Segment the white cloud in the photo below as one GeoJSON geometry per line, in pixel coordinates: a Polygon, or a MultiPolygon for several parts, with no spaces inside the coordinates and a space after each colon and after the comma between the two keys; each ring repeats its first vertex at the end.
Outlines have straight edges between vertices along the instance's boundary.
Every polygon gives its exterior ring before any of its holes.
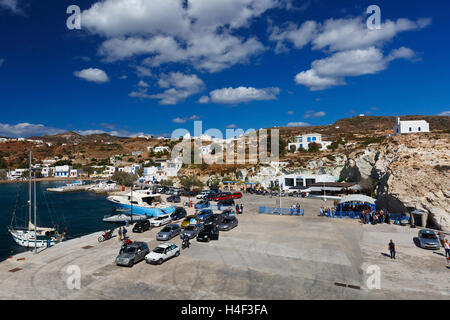
{"type": "Polygon", "coordinates": [[[104,83],[109,81],[109,79],[107,75],[103,70],[95,68],[89,68],[79,71],[75,71],[74,74],[75,76],[85,80],[87,81],[99,83],[104,83]]]}
{"type": "Polygon", "coordinates": [[[450,111],[444,111],[439,114],[437,115],[442,116],[450,116],[450,111]]]}
{"type": "Polygon", "coordinates": [[[139,87],[145,88],[149,87],[149,84],[142,80],[140,80],[138,84],[139,87]]]}
{"type": "Polygon", "coordinates": [[[99,54],[105,57],[106,62],[127,59],[136,56],[146,56],[145,65],[152,67],[157,67],[165,63],[178,63],[189,64],[202,71],[215,72],[222,70],[236,64],[248,62],[251,57],[264,51],[264,46],[254,37],[237,36],[234,31],[249,26],[253,19],[258,17],[268,10],[279,6],[279,0],[231,0],[227,1],[211,0],[190,0],[186,6],[179,0],[106,0],[95,4],[89,9],[82,12],[82,25],[92,33],[100,35],[106,38],[99,50],[99,54]]]}
{"type": "Polygon", "coordinates": [[[196,74],[188,75],[178,72],[172,72],[168,74],[162,74],[158,84],[161,88],[168,88],[164,91],[157,94],[148,94],[147,89],[141,87],[141,89],[137,92],[131,92],[128,96],[145,99],[160,99],[159,103],[165,105],[173,105],[184,100],[190,96],[204,90],[204,83],[196,74]]]}
{"type": "Polygon", "coordinates": [[[198,103],[205,104],[210,102],[210,98],[207,96],[203,96],[199,98],[198,103]]]}
{"type": "Polygon", "coordinates": [[[8,124],[4,124],[0,123],[0,136],[13,137],[25,137],[47,135],[52,135],[64,132],[65,130],[49,127],[47,127],[41,124],[19,123],[15,125],[8,124]]]}
{"type": "Polygon", "coordinates": [[[309,87],[312,91],[325,89],[334,86],[346,84],[345,77],[352,77],[369,74],[375,74],[386,69],[391,61],[402,58],[411,59],[414,55],[413,50],[403,47],[393,51],[386,57],[383,56],[383,52],[379,49],[375,47],[371,47],[366,49],[360,49],[338,52],[327,58],[316,60],[311,64],[311,69],[298,73],[295,78],[295,82],[309,87]]]}
{"type": "Polygon", "coordinates": [[[210,92],[210,98],[211,102],[221,104],[236,104],[248,102],[253,101],[272,100],[277,99],[280,89],[276,87],[260,89],[258,89],[251,87],[244,87],[240,86],[242,87],[232,88],[233,87],[218,89],[214,90],[210,92]]]}
{"type": "Polygon", "coordinates": [[[290,110],[286,113],[289,115],[293,115],[294,113],[294,111],[290,110]]]}
{"type": "Polygon", "coordinates": [[[127,130],[115,130],[107,131],[95,129],[92,129],[88,130],[80,130],[74,131],[77,133],[81,135],[103,134],[107,134],[112,136],[121,137],[134,137],[142,135],[146,135],[142,132],[131,132],[127,130]]]}
{"type": "Polygon", "coordinates": [[[177,123],[186,123],[187,121],[191,121],[200,119],[200,117],[195,115],[191,115],[193,116],[182,118],[179,117],[172,119],[172,122],[177,123]]]}
{"type": "Polygon", "coordinates": [[[310,124],[305,122],[290,122],[286,125],[289,127],[305,127],[310,126],[310,124]]]}
{"type": "Polygon", "coordinates": [[[230,124],[225,127],[229,129],[233,129],[237,128],[237,125],[236,124],[230,124]]]}
{"type": "Polygon", "coordinates": [[[20,10],[19,4],[19,0],[0,0],[0,8],[3,8],[12,12],[15,14],[23,14],[23,12],[21,8],[20,10]]]}
{"type": "Polygon", "coordinates": [[[2,66],[5,60],[4,59],[0,59],[0,68],[2,66]]]}
{"type": "Polygon", "coordinates": [[[286,42],[291,42],[295,48],[299,49],[311,42],[316,34],[318,25],[315,21],[306,21],[299,27],[295,24],[291,22],[288,22],[283,30],[280,28],[275,26],[272,31],[269,38],[270,41],[276,42],[276,46],[275,51],[277,53],[288,51],[286,44],[286,42]]]}
{"type": "Polygon", "coordinates": [[[304,116],[305,120],[307,118],[316,118],[325,116],[327,114],[323,111],[316,112],[314,111],[308,111],[306,112],[305,112],[304,116]]]}

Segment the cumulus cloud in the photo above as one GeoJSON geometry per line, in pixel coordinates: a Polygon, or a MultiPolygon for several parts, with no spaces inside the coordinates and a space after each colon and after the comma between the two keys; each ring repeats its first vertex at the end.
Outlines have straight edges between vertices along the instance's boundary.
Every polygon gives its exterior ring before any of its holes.
{"type": "Polygon", "coordinates": [[[210,102],[210,98],[207,96],[203,96],[199,98],[198,103],[205,104],[210,102]]]}
{"type": "Polygon", "coordinates": [[[166,88],[166,90],[157,94],[148,94],[147,88],[141,87],[139,91],[130,92],[129,96],[144,99],[158,99],[160,104],[167,105],[173,105],[184,100],[190,96],[204,90],[204,83],[196,74],[188,75],[178,72],[172,72],[168,74],[162,74],[158,83],[161,88],[166,88]]]}
{"type": "Polygon", "coordinates": [[[109,81],[109,79],[107,75],[103,70],[95,68],[87,68],[89,69],[84,69],[80,71],[75,71],[74,74],[75,76],[85,80],[88,81],[98,83],[105,83],[109,81]]]}
{"type": "Polygon", "coordinates": [[[310,110],[312,111],[306,111],[304,115],[305,120],[307,118],[316,118],[325,116],[327,114],[323,111],[319,111],[317,112],[310,110]]]}
{"type": "Polygon", "coordinates": [[[200,117],[196,115],[191,115],[193,116],[181,118],[179,117],[172,119],[172,122],[181,124],[182,123],[186,123],[188,121],[192,121],[200,119],[200,117]]]}
{"type": "Polygon", "coordinates": [[[295,77],[295,83],[307,86],[313,91],[326,89],[334,86],[346,84],[345,77],[352,77],[369,74],[375,74],[387,68],[389,63],[396,59],[409,59],[415,55],[411,49],[405,48],[394,50],[385,58],[383,52],[378,48],[374,47],[370,47],[366,49],[360,49],[338,52],[327,58],[316,60],[311,64],[311,69],[298,73],[295,77]]]}
{"type": "Polygon", "coordinates": [[[202,71],[215,72],[219,71],[239,63],[246,63],[251,57],[264,51],[264,47],[259,40],[251,36],[246,37],[236,35],[235,31],[249,26],[254,18],[258,17],[268,10],[279,6],[279,0],[192,0],[187,3],[177,0],[132,0],[132,6],[129,0],[107,0],[96,3],[90,8],[82,12],[83,27],[92,33],[102,36],[106,39],[99,49],[99,54],[103,56],[107,62],[126,59],[136,56],[148,56],[145,60],[146,66],[155,67],[165,63],[186,63],[202,71]]]}
{"type": "Polygon", "coordinates": [[[289,127],[305,127],[310,126],[310,124],[305,122],[290,122],[286,125],[289,127]]]}
{"type": "Polygon", "coordinates": [[[307,86],[312,90],[322,90],[332,87],[346,84],[345,77],[369,74],[374,74],[386,69],[391,61],[398,59],[404,59],[413,60],[416,56],[413,50],[403,47],[392,51],[385,57],[383,53],[382,46],[393,39],[401,32],[420,30],[430,25],[432,19],[422,18],[415,21],[407,19],[387,20],[382,24],[380,29],[372,30],[368,29],[364,17],[343,19],[329,19],[321,23],[313,21],[307,21],[300,25],[290,22],[286,23],[282,28],[276,27],[270,27],[270,40],[276,43],[275,51],[278,53],[289,50],[289,44],[298,49],[310,44],[313,50],[321,50],[332,55],[313,62],[310,69],[298,73],[295,78],[295,83],[307,86]]]}
{"type": "Polygon", "coordinates": [[[450,111],[444,111],[439,114],[437,115],[442,116],[450,116],[450,111]]]}
{"type": "Polygon", "coordinates": [[[0,123],[0,136],[11,137],[25,137],[47,135],[52,135],[64,132],[64,130],[46,126],[42,124],[20,123],[14,125],[8,124],[4,124],[0,123]]]}
{"type": "Polygon", "coordinates": [[[74,131],[77,133],[81,135],[103,134],[107,134],[112,136],[121,137],[130,137],[130,138],[138,136],[145,135],[143,132],[133,132],[126,130],[112,130],[108,131],[96,129],[89,129],[87,130],[80,130],[74,131]]]}
{"type": "Polygon", "coordinates": [[[149,87],[149,84],[142,80],[140,80],[138,84],[139,87],[145,88],[149,87]]]}
{"type": "Polygon", "coordinates": [[[240,86],[242,87],[232,88],[233,87],[218,89],[214,90],[210,92],[210,96],[209,98],[211,102],[219,104],[236,104],[248,102],[252,101],[275,100],[280,91],[280,89],[276,87],[258,89],[251,87],[244,87],[240,86]]]}
{"type": "Polygon", "coordinates": [[[23,14],[23,10],[19,7],[19,0],[0,0],[0,9],[2,8],[10,11],[15,14],[23,14]]]}

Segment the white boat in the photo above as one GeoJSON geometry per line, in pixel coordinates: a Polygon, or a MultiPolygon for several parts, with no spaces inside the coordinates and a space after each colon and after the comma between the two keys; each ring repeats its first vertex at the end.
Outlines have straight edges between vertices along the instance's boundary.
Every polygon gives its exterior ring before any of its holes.
{"type": "Polygon", "coordinates": [[[125,212],[129,212],[132,214],[140,215],[144,215],[148,217],[156,217],[161,215],[170,214],[175,211],[175,207],[164,202],[160,194],[153,194],[148,190],[137,190],[119,195],[110,196],[106,199],[112,203],[117,211],[125,212]]]}
{"type": "Polygon", "coordinates": [[[29,194],[28,209],[29,213],[28,222],[28,226],[22,227],[14,227],[13,224],[15,218],[16,210],[14,210],[13,216],[11,224],[7,229],[17,244],[24,247],[32,247],[39,248],[54,245],[62,240],[62,236],[60,236],[55,228],[47,228],[36,226],[37,211],[36,200],[36,178],[34,173],[34,224],[31,220],[32,204],[31,198],[32,182],[32,167],[31,163],[32,153],[30,150],[29,184],[29,194]]]}
{"type": "Polygon", "coordinates": [[[133,214],[132,216],[128,214],[117,214],[119,215],[105,216],[103,219],[104,222],[129,222],[135,222],[148,219],[148,217],[144,215],[139,215],[133,214]]]}

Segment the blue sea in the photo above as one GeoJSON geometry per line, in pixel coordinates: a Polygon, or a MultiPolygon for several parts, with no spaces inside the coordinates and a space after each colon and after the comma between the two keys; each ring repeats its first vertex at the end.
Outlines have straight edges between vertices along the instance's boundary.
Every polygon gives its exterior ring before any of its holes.
{"type": "MultiPolygon", "coordinates": [[[[60,232],[67,226],[67,238],[69,239],[78,237],[95,232],[108,229],[116,225],[102,221],[103,216],[115,213],[112,204],[106,200],[106,195],[97,195],[91,192],[61,193],[46,192],[46,188],[58,186],[65,184],[62,180],[57,182],[37,182],[36,187],[37,209],[38,225],[44,227],[52,227],[57,225],[60,232]]],[[[13,184],[0,184],[0,261],[8,258],[13,255],[28,250],[25,248],[17,245],[13,240],[7,229],[11,222],[14,210],[16,210],[16,218],[15,225],[26,226],[28,222],[28,210],[27,206],[28,196],[28,183],[15,183],[13,184]]],[[[34,218],[34,211],[32,211],[32,222],[34,218]]]]}

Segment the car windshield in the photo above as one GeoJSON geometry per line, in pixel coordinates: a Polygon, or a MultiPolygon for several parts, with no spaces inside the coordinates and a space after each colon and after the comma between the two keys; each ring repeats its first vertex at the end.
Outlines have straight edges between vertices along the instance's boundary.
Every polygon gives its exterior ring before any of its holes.
{"type": "Polygon", "coordinates": [[[186,227],[185,230],[192,231],[194,231],[197,227],[194,225],[190,225],[186,227]]]}
{"type": "Polygon", "coordinates": [[[164,253],[165,249],[161,247],[156,247],[153,251],[153,252],[161,254],[164,253]]]}
{"type": "Polygon", "coordinates": [[[123,251],[123,253],[135,253],[136,249],[136,247],[126,247],[123,251]]]}
{"type": "Polygon", "coordinates": [[[431,233],[423,233],[422,236],[422,238],[427,239],[437,239],[436,235],[431,233]]]}
{"type": "Polygon", "coordinates": [[[161,232],[171,232],[171,228],[167,227],[166,227],[162,229],[161,232]]]}

